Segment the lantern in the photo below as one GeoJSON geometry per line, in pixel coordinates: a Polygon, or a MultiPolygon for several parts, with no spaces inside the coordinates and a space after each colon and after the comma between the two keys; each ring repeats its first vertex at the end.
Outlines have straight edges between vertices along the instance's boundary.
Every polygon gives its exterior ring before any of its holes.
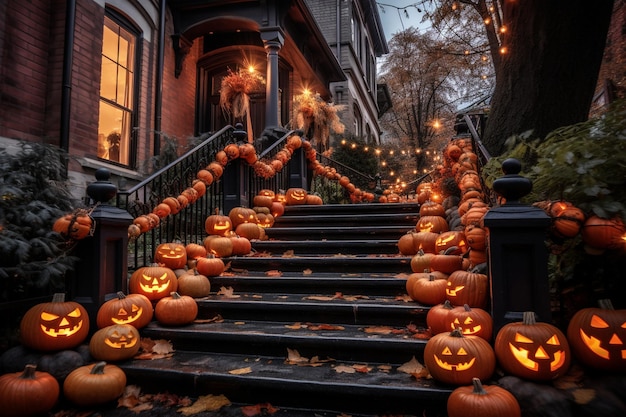
{"type": "Polygon", "coordinates": [[[156,263],[162,264],[169,268],[174,269],[183,268],[187,263],[187,252],[184,244],[173,242],[159,244],[156,248],[154,259],[156,263]]]}
{"type": "Polygon", "coordinates": [[[535,312],[523,312],[523,322],[509,323],[502,327],[498,333],[494,345],[494,349],[499,363],[504,370],[515,376],[535,381],[545,381],[554,379],[565,374],[570,366],[570,347],[564,334],[556,327],[548,323],[535,322],[535,312]]]}
{"type": "Polygon", "coordinates": [[[471,307],[486,308],[488,297],[488,275],[462,270],[458,270],[451,273],[448,279],[446,291],[446,297],[453,305],[460,306],[466,304],[471,307]]]}
{"type": "Polygon", "coordinates": [[[439,333],[427,341],[424,351],[424,361],[430,373],[436,380],[453,385],[466,385],[472,382],[472,378],[486,379],[490,378],[494,371],[496,362],[494,352],[490,344],[482,338],[475,336],[465,336],[457,329],[449,333],[439,333]]]}
{"type": "Polygon", "coordinates": [[[177,290],[177,278],[172,269],[154,264],[154,265],[142,267],[133,272],[129,280],[129,292],[134,293],[141,294],[147,297],[149,300],[154,301],[166,296],[172,291],[177,290]]]}
{"type": "Polygon", "coordinates": [[[121,291],[117,293],[117,297],[106,301],[98,310],[96,323],[98,327],[101,328],[115,324],[130,324],[139,329],[149,324],[153,316],[153,309],[151,301],[144,294],[132,294],[126,295],[121,291]]]}
{"type": "Polygon", "coordinates": [[[111,361],[117,361],[129,359],[136,355],[140,348],[140,336],[137,328],[129,324],[114,324],[100,329],[93,334],[89,343],[89,351],[92,357],[98,360],[111,361]]]}
{"type": "Polygon", "coordinates": [[[626,309],[615,310],[609,300],[600,300],[598,308],[584,308],[575,313],[568,326],[567,335],[570,346],[575,356],[585,365],[591,368],[609,371],[626,372],[626,309]]]}
{"type": "Polygon", "coordinates": [[[89,331],[89,318],[86,309],[77,302],[65,301],[65,293],[55,293],[51,302],[37,304],[29,309],[22,318],[20,324],[20,334],[22,344],[33,349],[44,351],[50,351],[70,349],[79,345],[87,338],[89,331]]]}

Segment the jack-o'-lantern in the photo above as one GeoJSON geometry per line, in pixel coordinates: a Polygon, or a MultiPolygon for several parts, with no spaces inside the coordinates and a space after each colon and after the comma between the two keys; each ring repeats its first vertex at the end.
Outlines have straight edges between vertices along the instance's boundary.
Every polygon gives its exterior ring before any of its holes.
{"type": "Polygon", "coordinates": [[[228,216],[231,222],[232,228],[231,230],[235,230],[237,226],[243,223],[257,223],[258,221],[256,213],[252,208],[240,207],[233,207],[229,212],[228,216]]]}
{"type": "Polygon", "coordinates": [[[89,318],[86,309],[79,303],[72,301],[65,301],[65,293],[55,293],[51,302],[40,303],[30,308],[21,319],[20,326],[20,335],[22,344],[27,347],[42,351],[54,351],[74,348],[79,345],[87,338],[89,331],[89,318]]]}
{"type": "Polygon", "coordinates": [[[488,341],[490,341],[492,337],[493,325],[493,320],[490,314],[485,310],[478,308],[472,308],[466,304],[466,305],[454,307],[447,316],[448,328],[449,331],[459,328],[465,336],[471,335],[480,337],[488,341]]]}
{"type": "Polygon", "coordinates": [[[420,207],[419,212],[420,216],[441,216],[441,217],[445,216],[445,210],[442,204],[432,201],[425,201],[420,207]]]}
{"type": "Polygon", "coordinates": [[[137,328],[129,324],[114,324],[100,329],[93,334],[89,343],[89,352],[94,359],[108,361],[116,361],[129,359],[136,355],[140,348],[140,336],[137,328]]]}
{"type": "Polygon", "coordinates": [[[464,232],[460,231],[450,231],[439,234],[435,242],[435,253],[439,253],[453,247],[456,248],[448,253],[458,255],[465,253],[468,249],[466,239],[464,232]]]}
{"type": "Polygon", "coordinates": [[[270,208],[274,200],[274,197],[269,195],[259,195],[261,194],[254,196],[253,201],[253,205],[256,207],[265,207],[270,208]]]}
{"type": "Polygon", "coordinates": [[[466,385],[472,382],[472,378],[487,379],[491,377],[495,369],[496,359],[491,345],[482,338],[475,336],[464,336],[458,328],[449,333],[441,333],[434,336],[429,339],[424,349],[424,362],[433,378],[442,382],[455,385],[466,385]]]}
{"type": "Polygon", "coordinates": [[[536,322],[535,312],[524,312],[522,322],[508,323],[499,330],[494,345],[494,349],[499,363],[504,370],[513,375],[530,380],[539,381],[551,380],[563,375],[568,371],[570,363],[570,347],[565,335],[554,325],[542,322],[536,322]]]}
{"type": "Polygon", "coordinates": [[[622,249],[626,248],[626,228],[621,218],[617,216],[611,219],[605,219],[594,215],[589,217],[585,222],[581,231],[582,235],[583,241],[587,246],[597,250],[614,249],[622,249]]]}
{"type": "Polygon", "coordinates": [[[230,217],[225,215],[219,214],[219,209],[216,209],[214,214],[207,216],[205,223],[205,231],[210,235],[215,235],[224,236],[229,233],[232,229],[232,223],[230,217]]]}
{"type": "Polygon", "coordinates": [[[151,302],[145,295],[139,294],[131,294],[127,295],[120,291],[117,296],[103,303],[98,310],[96,323],[99,329],[110,325],[117,324],[129,324],[139,329],[144,327],[149,324],[153,317],[153,307],[151,302]]]}
{"type": "Polygon", "coordinates": [[[273,190],[269,189],[262,189],[258,191],[257,195],[273,197],[271,198],[274,199],[276,194],[273,190]]]}
{"type": "Polygon", "coordinates": [[[234,144],[229,144],[225,146],[224,151],[226,154],[229,160],[233,160],[238,158],[240,156],[240,152],[239,147],[238,145],[233,143],[234,144]]]}
{"type": "Polygon", "coordinates": [[[306,202],[307,191],[302,188],[290,188],[285,192],[285,197],[287,205],[298,205],[305,204],[306,202]]]}
{"type": "Polygon", "coordinates": [[[444,217],[438,216],[423,216],[417,221],[415,228],[417,232],[430,232],[439,233],[448,231],[449,227],[448,223],[444,217]]]}
{"type": "Polygon", "coordinates": [[[177,278],[173,270],[170,268],[153,264],[153,265],[141,267],[131,274],[129,281],[129,291],[132,293],[142,294],[152,301],[155,301],[166,296],[171,292],[177,290],[177,278]]]}
{"type": "Polygon", "coordinates": [[[232,238],[225,236],[209,235],[203,242],[208,254],[213,255],[219,257],[228,257],[232,255],[233,247],[232,238]]]}
{"type": "Polygon", "coordinates": [[[187,263],[187,254],[184,244],[175,242],[161,243],[156,247],[154,259],[156,263],[162,264],[169,268],[174,269],[183,268],[187,263]]]}
{"type": "Polygon", "coordinates": [[[469,271],[462,270],[458,270],[451,273],[448,278],[446,293],[446,297],[454,306],[461,306],[466,304],[473,308],[480,308],[484,309],[487,307],[488,293],[488,279],[487,275],[469,271]]]}
{"type": "Polygon", "coordinates": [[[575,313],[568,326],[567,335],[570,346],[575,356],[585,365],[592,368],[601,370],[622,372],[626,371],[626,309],[615,310],[609,300],[600,300],[598,308],[584,308],[575,313]]]}
{"type": "Polygon", "coordinates": [[[464,232],[467,241],[467,245],[472,249],[480,251],[485,251],[487,243],[486,233],[485,229],[477,225],[470,225],[465,228],[464,232]]]}
{"type": "Polygon", "coordinates": [[[258,225],[264,228],[269,228],[273,226],[275,220],[273,216],[271,214],[267,213],[257,213],[258,225]]]}

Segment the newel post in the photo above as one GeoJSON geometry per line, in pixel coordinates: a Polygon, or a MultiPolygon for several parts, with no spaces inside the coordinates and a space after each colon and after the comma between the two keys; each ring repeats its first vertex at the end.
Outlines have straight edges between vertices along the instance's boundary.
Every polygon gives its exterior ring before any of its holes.
{"type": "Polygon", "coordinates": [[[491,282],[491,312],[494,322],[494,336],[503,325],[512,321],[521,321],[523,311],[534,311],[540,320],[550,322],[551,318],[550,300],[547,268],[548,254],[545,242],[547,229],[551,220],[543,210],[520,202],[520,198],[528,194],[533,188],[530,180],[519,175],[521,164],[517,159],[506,159],[502,165],[502,169],[505,175],[493,182],[493,189],[497,194],[505,199],[505,204],[489,210],[484,217],[484,224],[487,230],[489,254],[489,270],[491,282]]]}
{"type": "Polygon", "coordinates": [[[85,307],[89,314],[91,321],[91,329],[97,329],[95,322],[98,308],[105,300],[105,296],[120,291],[127,292],[128,227],[133,221],[132,216],[126,211],[106,203],[117,195],[117,187],[109,181],[110,173],[107,169],[102,168],[97,170],[95,174],[96,180],[87,187],[87,194],[97,205],[90,214],[96,225],[94,234],[80,241],[75,253],[79,259],[73,281],[68,289],[72,299],[85,307]]]}

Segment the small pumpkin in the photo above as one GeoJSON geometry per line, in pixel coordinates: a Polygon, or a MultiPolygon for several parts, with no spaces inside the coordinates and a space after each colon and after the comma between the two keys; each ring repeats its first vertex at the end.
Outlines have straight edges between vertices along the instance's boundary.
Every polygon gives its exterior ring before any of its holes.
{"type": "Polygon", "coordinates": [[[67,214],[54,222],[53,226],[53,230],[66,238],[70,238],[76,240],[80,240],[92,235],[95,229],[95,223],[92,217],[88,214],[87,210],[79,209],[72,213],[67,214]]]}
{"type": "Polygon", "coordinates": [[[420,217],[427,216],[441,216],[441,217],[445,216],[445,210],[442,204],[430,200],[425,202],[420,206],[419,213],[420,217]]]}
{"type": "Polygon", "coordinates": [[[465,305],[455,307],[450,310],[446,320],[448,324],[448,330],[450,331],[458,328],[466,336],[471,335],[480,337],[488,341],[490,341],[492,337],[493,327],[493,320],[490,314],[486,311],[480,308],[472,308],[466,304],[465,305]]]}
{"type": "Polygon", "coordinates": [[[419,250],[416,255],[411,258],[410,265],[413,272],[419,273],[425,270],[431,270],[431,262],[435,255],[431,253],[426,253],[422,250],[419,250]]]}
{"type": "Polygon", "coordinates": [[[448,223],[444,217],[438,216],[422,216],[418,221],[415,227],[417,232],[430,232],[439,233],[448,231],[449,227],[448,223]]]}
{"type": "Polygon", "coordinates": [[[169,296],[163,298],[158,301],[155,307],[155,316],[158,322],[167,326],[179,326],[189,324],[195,320],[198,312],[198,306],[193,297],[182,295],[176,292],[172,292],[169,296]]]}
{"type": "Polygon", "coordinates": [[[440,333],[449,332],[448,320],[447,320],[449,311],[455,308],[447,299],[442,303],[434,306],[430,308],[427,314],[426,321],[428,327],[429,327],[431,334],[435,335],[440,333]]]}
{"type": "Polygon", "coordinates": [[[293,187],[295,188],[289,188],[285,193],[286,205],[299,205],[306,204],[306,197],[308,194],[305,189],[301,188],[293,187]]]}
{"type": "Polygon", "coordinates": [[[462,270],[457,270],[450,274],[447,281],[446,296],[451,303],[456,306],[462,306],[466,304],[473,308],[480,308],[484,309],[487,307],[489,283],[487,275],[475,272],[462,270]]]}
{"type": "Polygon", "coordinates": [[[522,322],[507,323],[498,332],[495,339],[494,348],[499,364],[504,370],[512,375],[533,381],[549,381],[565,374],[569,368],[571,357],[569,344],[564,334],[554,325],[543,322],[536,322],[535,312],[524,312],[522,322]]]}
{"type": "MultiPolygon", "coordinates": [[[[228,257],[232,255],[233,249],[233,241],[228,237],[215,235],[211,235],[204,239],[204,245],[207,250],[207,253],[219,257],[228,257]]],[[[253,226],[258,227],[256,224],[253,226]]],[[[199,259],[196,261],[200,261],[200,257],[199,259]]]]}
{"type": "Polygon", "coordinates": [[[233,232],[232,231],[229,237],[231,240],[233,246],[232,255],[239,256],[247,255],[251,252],[252,248],[250,240],[246,237],[240,236],[233,232]]]}
{"type": "Polygon", "coordinates": [[[422,273],[415,273],[410,275],[417,276],[419,277],[414,280],[409,279],[407,282],[407,288],[409,296],[414,300],[425,305],[434,305],[442,303],[446,298],[446,291],[447,281],[445,276],[437,276],[436,274],[429,271],[425,271],[422,273]],[[409,281],[413,284],[409,287],[409,281]]]}
{"type": "Polygon", "coordinates": [[[491,377],[495,369],[496,361],[493,349],[487,341],[477,336],[464,336],[458,328],[449,333],[441,333],[431,337],[424,348],[424,362],[433,378],[444,383],[455,385],[468,385],[474,377],[484,380],[491,377]]]}
{"type": "Polygon", "coordinates": [[[576,312],[570,320],[567,330],[567,335],[570,346],[576,358],[583,364],[593,369],[622,372],[626,371],[626,309],[615,310],[610,300],[599,300],[599,307],[584,308],[576,312]]]}
{"type": "Polygon", "coordinates": [[[179,242],[168,242],[166,243],[162,243],[157,246],[155,250],[154,261],[167,267],[173,269],[183,268],[187,263],[187,254],[185,245],[179,242]]]}
{"type": "MultiPolygon", "coordinates": [[[[197,269],[182,275],[178,279],[178,293],[181,295],[187,295],[194,298],[199,298],[208,296],[211,289],[211,285],[208,276],[198,273],[197,269]]],[[[220,261],[222,260],[215,257],[220,261]]]]}
{"type": "Polygon", "coordinates": [[[202,245],[197,243],[190,243],[185,246],[185,250],[187,255],[187,259],[190,260],[194,260],[198,258],[206,256],[207,252],[206,248],[202,245]]]}
{"type": "Polygon", "coordinates": [[[206,277],[213,277],[221,275],[225,269],[225,265],[222,259],[211,253],[205,257],[197,259],[196,268],[197,272],[202,275],[206,277]]]}
{"type": "Polygon", "coordinates": [[[168,293],[177,289],[177,279],[176,275],[171,268],[166,267],[153,264],[153,265],[141,267],[131,274],[129,281],[129,292],[145,295],[149,300],[154,301],[168,295],[168,293]]]}
{"type": "Polygon", "coordinates": [[[51,302],[41,303],[32,307],[25,313],[20,322],[20,335],[22,344],[33,349],[43,351],[53,351],[73,348],[81,344],[87,337],[89,333],[89,318],[86,309],[79,303],[72,301],[65,301],[65,293],[55,293],[51,302]]]}
{"type": "Polygon", "coordinates": [[[467,241],[465,235],[464,231],[449,231],[439,234],[435,242],[435,252],[438,253],[448,250],[450,248],[455,247],[454,251],[448,252],[451,254],[460,255],[468,251],[467,241]]]}
{"type": "Polygon", "coordinates": [[[244,237],[250,240],[261,239],[263,231],[262,227],[255,223],[242,223],[236,227],[235,231],[237,235],[244,237]]]}
{"type": "Polygon", "coordinates": [[[621,218],[617,216],[611,219],[606,219],[593,215],[586,220],[581,231],[583,240],[586,245],[592,248],[600,250],[625,248],[626,244],[626,228],[621,218]]]}
{"type": "Polygon", "coordinates": [[[123,394],[126,384],[127,379],[123,370],[115,365],[101,361],[96,363],[84,366],[78,368],[68,375],[63,384],[63,392],[65,397],[71,402],[79,406],[93,406],[105,404],[115,400],[123,394]]]}
{"type": "Polygon", "coordinates": [[[140,339],[140,335],[137,328],[129,324],[114,324],[100,329],[93,334],[89,343],[89,350],[92,357],[98,360],[111,361],[119,361],[129,359],[137,354],[141,346],[140,339]]]}
{"type": "Polygon", "coordinates": [[[110,325],[117,324],[129,324],[139,329],[144,327],[151,322],[153,315],[153,307],[151,302],[144,294],[125,294],[120,291],[116,293],[116,297],[106,301],[98,309],[96,322],[99,329],[110,325]]]}
{"type": "Polygon", "coordinates": [[[233,207],[229,212],[229,216],[231,223],[231,230],[234,230],[239,224],[246,223],[258,223],[257,216],[253,209],[244,207],[233,207]]]}
{"type": "Polygon", "coordinates": [[[447,401],[447,411],[448,417],[469,417],[473,416],[488,417],[521,417],[521,408],[515,396],[508,391],[496,385],[482,385],[480,378],[472,378],[472,386],[465,386],[456,388],[450,395],[447,401]]]}
{"type": "Polygon", "coordinates": [[[213,235],[224,236],[229,233],[232,229],[232,225],[231,218],[225,215],[219,214],[219,209],[216,209],[214,214],[207,216],[205,223],[205,230],[209,235],[213,235]]]}
{"type": "Polygon", "coordinates": [[[33,416],[45,414],[53,408],[59,399],[60,391],[60,387],[58,381],[50,374],[46,372],[36,371],[36,366],[32,364],[27,364],[23,372],[9,373],[0,376],[0,408],[4,417],[16,417],[33,416]]]}
{"type": "Polygon", "coordinates": [[[549,213],[552,218],[552,230],[555,235],[562,238],[571,238],[577,235],[580,231],[585,221],[586,217],[583,211],[567,201],[555,201],[550,204],[549,209],[549,213]]]}

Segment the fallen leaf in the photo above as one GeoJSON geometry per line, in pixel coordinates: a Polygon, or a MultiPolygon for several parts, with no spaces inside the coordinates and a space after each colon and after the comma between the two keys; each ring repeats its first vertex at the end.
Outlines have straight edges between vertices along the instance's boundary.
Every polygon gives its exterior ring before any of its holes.
{"type": "Polygon", "coordinates": [[[406,373],[412,375],[417,378],[427,377],[429,374],[426,367],[423,365],[413,356],[411,360],[401,365],[397,370],[400,372],[406,373]]]}
{"type": "Polygon", "coordinates": [[[309,363],[309,359],[301,356],[297,350],[293,349],[287,348],[288,353],[288,357],[287,358],[286,363],[291,364],[309,363]]]}
{"type": "Polygon", "coordinates": [[[298,330],[304,328],[306,328],[306,325],[302,325],[302,323],[298,322],[297,322],[292,325],[285,325],[286,328],[294,330],[298,330]]]}
{"type": "Polygon", "coordinates": [[[152,349],[152,352],[156,354],[162,354],[162,355],[171,353],[175,352],[175,351],[171,342],[163,339],[158,339],[160,340],[156,340],[154,345],[152,349]]]}
{"type": "Polygon", "coordinates": [[[198,319],[194,320],[194,323],[198,323],[202,324],[213,323],[223,322],[223,318],[220,314],[208,319],[198,319]]]}
{"type": "Polygon", "coordinates": [[[380,365],[376,368],[380,371],[383,372],[390,372],[392,369],[391,365],[380,365]]]}
{"type": "Polygon", "coordinates": [[[393,334],[395,329],[389,326],[371,326],[363,329],[365,333],[368,333],[373,334],[371,333],[380,334],[393,334]]]}
{"type": "Polygon", "coordinates": [[[223,285],[217,293],[217,295],[221,295],[227,298],[239,298],[242,296],[238,295],[234,295],[234,289],[231,287],[225,287],[223,285]]]}
{"type": "Polygon", "coordinates": [[[409,302],[413,302],[414,300],[407,294],[403,294],[395,297],[395,300],[398,301],[409,302]]]}
{"type": "Polygon", "coordinates": [[[282,272],[278,270],[270,270],[265,272],[265,275],[269,277],[278,277],[282,276],[282,272]]]}
{"type": "Polygon", "coordinates": [[[218,410],[224,406],[230,405],[232,403],[223,395],[217,395],[217,396],[209,394],[205,396],[200,396],[191,406],[185,407],[181,407],[180,409],[176,410],[184,415],[188,416],[199,413],[205,411],[214,411],[218,410]]]}
{"type": "Polygon", "coordinates": [[[266,415],[275,413],[280,410],[268,403],[263,404],[259,404],[241,407],[242,413],[248,417],[252,417],[261,414],[266,415]]]}
{"type": "Polygon", "coordinates": [[[353,374],[351,373],[356,373],[356,369],[355,368],[351,366],[342,365],[338,365],[333,368],[337,373],[348,373],[353,374]]]}
{"type": "Polygon", "coordinates": [[[252,371],[251,367],[244,367],[246,368],[241,368],[228,371],[229,374],[236,375],[242,375],[252,373],[252,371]]]}
{"type": "Polygon", "coordinates": [[[134,407],[133,407],[129,409],[135,413],[139,413],[153,409],[153,405],[149,403],[140,403],[140,404],[134,407]]]}
{"type": "Polygon", "coordinates": [[[122,407],[129,408],[135,407],[140,402],[139,397],[140,399],[140,387],[133,385],[127,385],[124,390],[122,396],[118,400],[118,407],[122,407]]]}
{"type": "Polygon", "coordinates": [[[327,330],[345,330],[345,327],[337,325],[325,324],[318,324],[316,325],[307,323],[306,327],[307,329],[312,331],[327,330]]]}
{"type": "Polygon", "coordinates": [[[367,366],[369,365],[361,364],[354,364],[352,367],[357,371],[355,372],[364,373],[369,373],[372,369],[372,367],[367,366]]]}
{"type": "Polygon", "coordinates": [[[369,297],[368,296],[360,295],[346,295],[342,297],[347,301],[355,301],[361,299],[369,299],[369,297]]]}
{"type": "Polygon", "coordinates": [[[294,250],[288,250],[284,252],[282,256],[287,258],[294,257],[294,250]]]}
{"type": "Polygon", "coordinates": [[[302,298],[306,300],[323,301],[330,301],[336,299],[336,297],[332,296],[309,296],[302,298]]]}
{"type": "Polygon", "coordinates": [[[314,272],[312,270],[307,268],[308,269],[303,270],[303,275],[310,275],[314,272]]]}

